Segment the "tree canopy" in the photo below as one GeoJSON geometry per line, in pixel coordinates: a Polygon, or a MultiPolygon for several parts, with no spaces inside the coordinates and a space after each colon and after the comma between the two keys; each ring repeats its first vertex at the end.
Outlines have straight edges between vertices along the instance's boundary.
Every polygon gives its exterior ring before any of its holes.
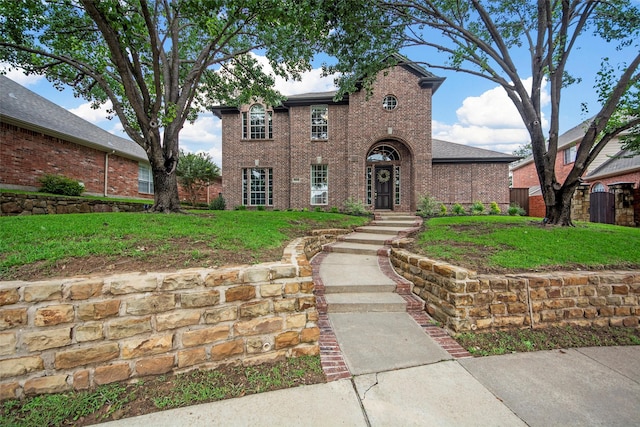
{"type": "Polygon", "coordinates": [[[333,27],[320,0],[55,0],[30,1],[0,0],[0,59],[29,73],[44,75],[58,87],[71,86],[75,95],[91,101],[95,107],[110,102],[112,115],[118,117],[127,135],[147,151],[154,179],[156,211],[179,211],[176,171],[179,155],[179,133],[185,122],[195,120],[198,114],[214,103],[236,105],[258,98],[275,105],[282,98],[273,88],[273,77],[264,73],[252,52],[265,53],[276,75],[295,78],[310,67],[310,61],[333,27]]]}
{"type": "Polygon", "coordinates": [[[332,51],[339,61],[327,70],[343,72],[343,92],[353,90],[355,80],[368,87],[378,71],[387,67],[387,51],[370,49],[381,31],[394,42],[389,44],[399,49],[420,46],[431,47],[433,54],[414,61],[429,68],[461,72],[488,80],[502,86],[517,109],[530,136],[533,156],[547,210],[547,223],[570,225],[570,208],[572,195],[586,169],[609,141],[618,136],[626,137],[628,146],[639,144],[640,124],[640,11],[628,0],[601,1],[597,0],[500,0],[488,1],[474,0],[462,2],[454,0],[406,0],[392,1],[370,0],[367,13],[385,15],[385,29],[360,21],[344,39],[349,45],[356,42],[364,52],[378,52],[368,56],[376,61],[364,63],[347,48],[336,42],[332,51]],[[619,64],[610,64],[607,57],[603,57],[599,72],[593,86],[598,95],[599,105],[594,108],[590,106],[587,114],[591,116],[580,144],[573,168],[564,182],[558,182],[555,172],[562,90],[579,80],[569,68],[569,59],[584,40],[591,36],[601,38],[626,55],[626,60],[619,64]],[[551,99],[549,129],[542,128],[543,115],[541,100],[542,86],[545,81],[549,83],[551,99]],[[530,55],[525,68],[520,67],[513,54],[524,50],[530,55]],[[523,81],[530,77],[532,82],[527,88],[523,81]]]}
{"type": "Polygon", "coordinates": [[[197,202],[199,192],[205,188],[217,178],[220,176],[220,168],[214,163],[209,154],[205,153],[186,153],[181,150],[180,161],[177,168],[178,179],[183,188],[187,191],[191,203],[194,207],[197,202]]]}

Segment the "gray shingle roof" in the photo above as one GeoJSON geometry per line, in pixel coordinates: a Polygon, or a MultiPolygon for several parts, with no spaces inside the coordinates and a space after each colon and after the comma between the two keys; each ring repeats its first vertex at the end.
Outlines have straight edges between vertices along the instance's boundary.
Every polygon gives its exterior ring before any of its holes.
{"type": "Polygon", "coordinates": [[[489,150],[441,140],[433,139],[432,144],[432,153],[433,163],[468,163],[472,162],[505,163],[511,163],[519,158],[512,155],[489,150]]]}
{"type": "Polygon", "coordinates": [[[640,169],[640,154],[635,154],[628,150],[623,150],[612,157],[586,176],[585,179],[591,181],[600,178],[610,176],[620,175],[640,169]]]}
{"type": "Polygon", "coordinates": [[[127,139],[116,136],[89,122],[22,86],[5,76],[0,75],[0,120],[8,123],[82,145],[87,146],[106,152],[115,151],[118,155],[140,161],[149,162],[146,153],[139,145],[127,139]]]}

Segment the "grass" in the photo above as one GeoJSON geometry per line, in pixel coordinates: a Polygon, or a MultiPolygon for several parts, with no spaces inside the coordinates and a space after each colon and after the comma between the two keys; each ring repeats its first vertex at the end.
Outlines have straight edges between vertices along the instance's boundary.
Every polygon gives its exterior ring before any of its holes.
{"type": "Polygon", "coordinates": [[[542,329],[521,329],[476,333],[471,332],[459,334],[454,338],[470,353],[477,356],[499,355],[508,353],[584,347],[603,346],[640,345],[640,329],[634,328],[612,327],[582,327],[567,325],[542,329]]]}
{"type": "Polygon", "coordinates": [[[589,268],[601,268],[609,266],[640,266],[640,251],[629,249],[640,247],[640,229],[592,223],[578,223],[576,227],[559,227],[541,226],[539,221],[521,217],[493,216],[478,216],[476,217],[455,217],[433,218],[426,222],[426,230],[417,237],[415,247],[419,252],[427,256],[463,265],[471,260],[477,259],[480,267],[519,270],[534,270],[542,267],[565,266],[583,266],[589,268]]]}
{"type": "Polygon", "coordinates": [[[225,366],[215,370],[205,371],[194,371],[177,375],[163,375],[133,384],[117,383],[101,386],[93,390],[28,397],[22,401],[18,400],[11,400],[0,403],[0,426],[37,426],[86,425],[167,409],[214,401],[301,385],[324,382],[319,356],[304,356],[275,363],[251,367],[225,366]]]}
{"type": "Polygon", "coordinates": [[[141,213],[105,213],[0,217],[0,280],[10,278],[10,268],[41,262],[51,265],[65,259],[95,256],[104,257],[126,257],[147,260],[176,251],[176,242],[180,241],[190,257],[196,261],[205,257],[200,248],[210,251],[244,252],[249,253],[255,262],[262,262],[261,255],[270,249],[283,247],[294,235],[302,235],[313,228],[340,227],[347,228],[365,223],[367,218],[348,216],[330,213],[306,212],[266,212],[244,211],[200,211],[189,215],[168,215],[141,213]]]}
{"type": "Polygon", "coordinates": [[[143,199],[121,198],[115,197],[95,196],[89,195],[71,196],[41,192],[28,191],[22,190],[9,190],[0,188],[0,192],[10,193],[15,194],[22,194],[44,196],[62,197],[66,198],[79,199],[98,200],[110,202],[123,202],[128,203],[149,204],[153,204],[153,199],[143,199]]]}

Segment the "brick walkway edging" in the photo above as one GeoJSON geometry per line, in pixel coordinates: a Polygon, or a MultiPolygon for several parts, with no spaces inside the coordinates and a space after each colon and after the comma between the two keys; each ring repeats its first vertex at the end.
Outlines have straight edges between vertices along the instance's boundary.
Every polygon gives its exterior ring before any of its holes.
{"type": "MultiPolygon", "coordinates": [[[[314,294],[316,298],[316,307],[319,313],[318,324],[320,331],[319,341],[321,365],[328,382],[346,378],[351,378],[351,375],[328,317],[327,310],[327,303],[325,297],[325,286],[320,276],[320,264],[330,252],[320,252],[313,257],[311,262],[314,285],[314,294]]],[[[402,296],[407,303],[407,312],[416,322],[431,338],[455,359],[473,356],[462,347],[424,311],[424,302],[410,292],[411,283],[396,273],[391,264],[388,255],[378,255],[378,266],[384,274],[396,283],[396,292],[402,296]]]]}

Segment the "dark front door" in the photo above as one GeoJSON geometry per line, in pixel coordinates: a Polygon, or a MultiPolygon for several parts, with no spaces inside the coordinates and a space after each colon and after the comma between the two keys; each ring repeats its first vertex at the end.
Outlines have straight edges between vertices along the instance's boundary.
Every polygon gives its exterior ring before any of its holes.
{"type": "Polygon", "coordinates": [[[375,169],[375,186],[376,190],[375,205],[375,209],[392,209],[392,202],[393,166],[377,166],[375,169]]]}

